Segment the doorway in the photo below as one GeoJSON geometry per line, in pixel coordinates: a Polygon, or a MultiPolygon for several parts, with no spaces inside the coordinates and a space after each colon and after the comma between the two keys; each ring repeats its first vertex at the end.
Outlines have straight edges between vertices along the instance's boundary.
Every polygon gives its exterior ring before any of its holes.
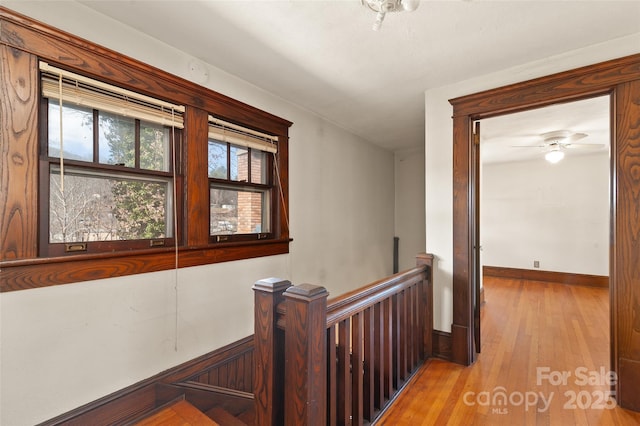
{"type": "Polygon", "coordinates": [[[546,272],[557,272],[548,275],[550,279],[561,278],[566,274],[589,276],[601,277],[595,285],[607,280],[609,275],[610,205],[610,99],[608,95],[489,118],[481,120],[480,149],[481,170],[480,177],[480,247],[481,265],[493,274],[526,274],[531,270],[531,277],[544,278],[546,272]]]}
{"type": "MultiPolygon", "coordinates": [[[[536,328],[532,323],[531,334],[545,327],[544,336],[561,336],[560,330],[571,327],[574,320],[585,326],[584,318],[571,312],[571,307],[580,311],[594,307],[584,298],[567,298],[565,316],[551,309],[552,303],[539,297],[541,287],[546,294],[553,293],[561,300],[563,295],[590,291],[601,300],[597,312],[604,310],[609,314],[608,289],[560,288],[575,285],[601,287],[609,281],[610,199],[610,97],[608,95],[484,119],[480,123],[479,231],[480,235],[480,294],[488,299],[483,315],[475,318],[496,317],[496,305],[492,303],[492,294],[499,298],[508,288],[519,289],[532,304],[521,305],[523,311],[533,310],[536,317],[542,315],[536,328]]],[[[592,356],[585,354],[584,360],[597,361],[594,365],[567,358],[566,371],[575,371],[579,368],[595,371],[595,367],[609,369],[609,342],[608,315],[598,321],[597,336],[590,334],[594,344],[588,347],[592,356]]],[[[505,339],[513,334],[501,334],[500,329],[508,330],[512,321],[501,322],[489,321],[486,325],[493,326],[494,339],[505,339]]]]}
{"type": "Polygon", "coordinates": [[[640,310],[640,266],[637,261],[640,256],[640,229],[637,225],[637,213],[640,209],[640,178],[636,175],[640,165],[640,135],[636,127],[640,117],[640,54],[627,57],[451,100],[453,108],[453,288],[452,360],[468,366],[475,360],[474,343],[473,280],[471,274],[473,270],[473,250],[472,225],[475,212],[472,202],[474,182],[472,175],[471,158],[473,150],[472,125],[474,121],[499,115],[602,95],[610,94],[612,99],[611,178],[611,257],[610,261],[611,327],[611,368],[619,375],[614,387],[620,405],[640,412],[640,349],[640,326],[633,322],[640,310]]]}

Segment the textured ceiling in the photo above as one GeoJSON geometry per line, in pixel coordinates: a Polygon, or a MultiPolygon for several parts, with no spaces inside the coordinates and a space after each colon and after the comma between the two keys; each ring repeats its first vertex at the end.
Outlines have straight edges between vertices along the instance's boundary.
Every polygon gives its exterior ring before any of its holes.
{"type": "Polygon", "coordinates": [[[424,143],[424,91],[429,89],[635,33],[640,33],[640,1],[423,1],[417,11],[388,14],[379,32],[371,30],[375,15],[356,0],[317,1],[311,0],[267,1],[83,0],[82,4],[160,40],[280,97],[299,105],[380,146],[394,150],[418,147],[424,143]]]}
{"type": "Polygon", "coordinates": [[[129,25],[270,92],[310,110],[380,146],[391,149],[400,149],[422,145],[424,140],[424,90],[528,62],[640,31],[640,2],[548,1],[423,1],[417,11],[389,14],[378,32],[371,31],[375,15],[362,6],[358,0],[315,1],[83,1],[87,6],[129,25]]]}

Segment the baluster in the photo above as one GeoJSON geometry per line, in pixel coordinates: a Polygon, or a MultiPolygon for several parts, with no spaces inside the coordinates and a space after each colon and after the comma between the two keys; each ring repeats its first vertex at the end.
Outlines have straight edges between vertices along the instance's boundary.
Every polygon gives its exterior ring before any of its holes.
{"type": "Polygon", "coordinates": [[[373,419],[375,409],[374,398],[374,341],[373,318],[372,308],[367,308],[364,312],[364,369],[363,412],[364,418],[370,421],[373,419]]]}
{"type": "Polygon", "coordinates": [[[392,307],[392,340],[393,344],[392,348],[393,354],[393,386],[395,390],[399,389],[401,385],[400,368],[401,351],[400,350],[401,343],[400,334],[401,321],[400,318],[400,294],[394,294],[391,299],[392,307]]]}
{"type": "Polygon", "coordinates": [[[419,281],[414,287],[414,293],[415,297],[414,304],[414,316],[415,320],[414,331],[414,358],[415,362],[414,367],[417,367],[421,362],[420,353],[422,352],[420,348],[422,343],[422,329],[423,325],[420,321],[421,295],[421,287],[419,281]]]}
{"type": "Polygon", "coordinates": [[[393,392],[393,385],[392,381],[393,369],[392,336],[392,326],[391,299],[385,299],[382,304],[383,311],[384,333],[384,393],[385,401],[390,399],[393,392]]]}
{"type": "Polygon", "coordinates": [[[336,334],[336,326],[332,326],[327,329],[327,406],[328,426],[336,426],[337,422],[337,403],[338,399],[337,392],[337,384],[338,380],[337,365],[338,361],[337,357],[336,334]]]}
{"type": "Polygon", "coordinates": [[[413,354],[414,356],[414,320],[413,316],[414,310],[413,311],[414,303],[414,286],[408,286],[405,291],[406,297],[407,319],[407,325],[406,329],[407,337],[407,367],[406,372],[408,377],[413,368],[414,362],[413,354]]]}
{"type": "Polygon", "coordinates": [[[351,320],[352,334],[352,366],[351,370],[352,382],[352,425],[363,425],[363,335],[363,313],[359,312],[352,316],[351,320]]]}
{"type": "Polygon", "coordinates": [[[376,303],[374,306],[374,334],[375,356],[375,384],[374,388],[375,394],[375,406],[380,409],[384,407],[384,335],[384,319],[380,303],[376,303]]]}
{"type": "Polygon", "coordinates": [[[419,282],[413,286],[414,290],[413,313],[414,311],[414,342],[413,346],[414,356],[413,354],[414,362],[412,372],[419,364],[422,359],[420,356],[421,351],[420,348],[422,345],[422,329],[423,325],[421,321],[420,312],[421,302],[421,290],[419,282]]]}
{"type": "Polygon", "coordinates": [[[399,379],[403,383],[406,377],[407,355],[407,336],[406,329],[407,331],[406,302],[406,295],[405,291],[401,291],[398,295],[398,301],[400,321],[400,334],[399,338],[400,342],[399,369],[400,374],[399,379]]]}
{"type": "Polygon", "coordinates": [[[337,411],[338,425],[351,425],[351,375],[350,371],[351,367],[350,338],[350,329],[349,318],[338,323],[338,364],[337,368],[338,372],[337,396],[338,394],[337,411]]]}

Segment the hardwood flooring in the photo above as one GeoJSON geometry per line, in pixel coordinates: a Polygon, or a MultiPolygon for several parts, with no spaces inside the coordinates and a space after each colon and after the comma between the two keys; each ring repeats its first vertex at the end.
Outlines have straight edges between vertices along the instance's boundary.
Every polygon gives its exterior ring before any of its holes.
{"type": "Polygon", "coordinates": [[[482,309],[482,352],[474,365],[466,367],[436,359],[428,361],[393,405],[381,418],[377,425],[633,425],[640,425],[640,414],[615,406],[615,401],[609,398],[609,289],[490,277],[484,277],[485,303],[482,309]]]}

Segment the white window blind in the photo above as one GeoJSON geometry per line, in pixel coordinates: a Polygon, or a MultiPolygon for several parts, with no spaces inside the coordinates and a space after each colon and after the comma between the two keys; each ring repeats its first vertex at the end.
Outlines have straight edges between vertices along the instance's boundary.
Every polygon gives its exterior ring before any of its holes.
{"type": "Polygon", "coordinates": [[[184,106],[177,105],[89,78],[64,70],[52,66],[44,62],[40,62],[40,69],[42,73],[42,92],[44,97],[56,99],[69,103],[115,114],[139,119],[148,122],[165,126],[180,128],[184,128],[182,115],[185,110],[184,106]]]}
{"type": "Polygon", "coordinates": [[[226,142],[236,145],[273,153],[277,153],[277,147],[278,137],[249,129],[214,117],[210,115],[208,119],[209,123],[208,138],[216,140],[226,142]]]}

